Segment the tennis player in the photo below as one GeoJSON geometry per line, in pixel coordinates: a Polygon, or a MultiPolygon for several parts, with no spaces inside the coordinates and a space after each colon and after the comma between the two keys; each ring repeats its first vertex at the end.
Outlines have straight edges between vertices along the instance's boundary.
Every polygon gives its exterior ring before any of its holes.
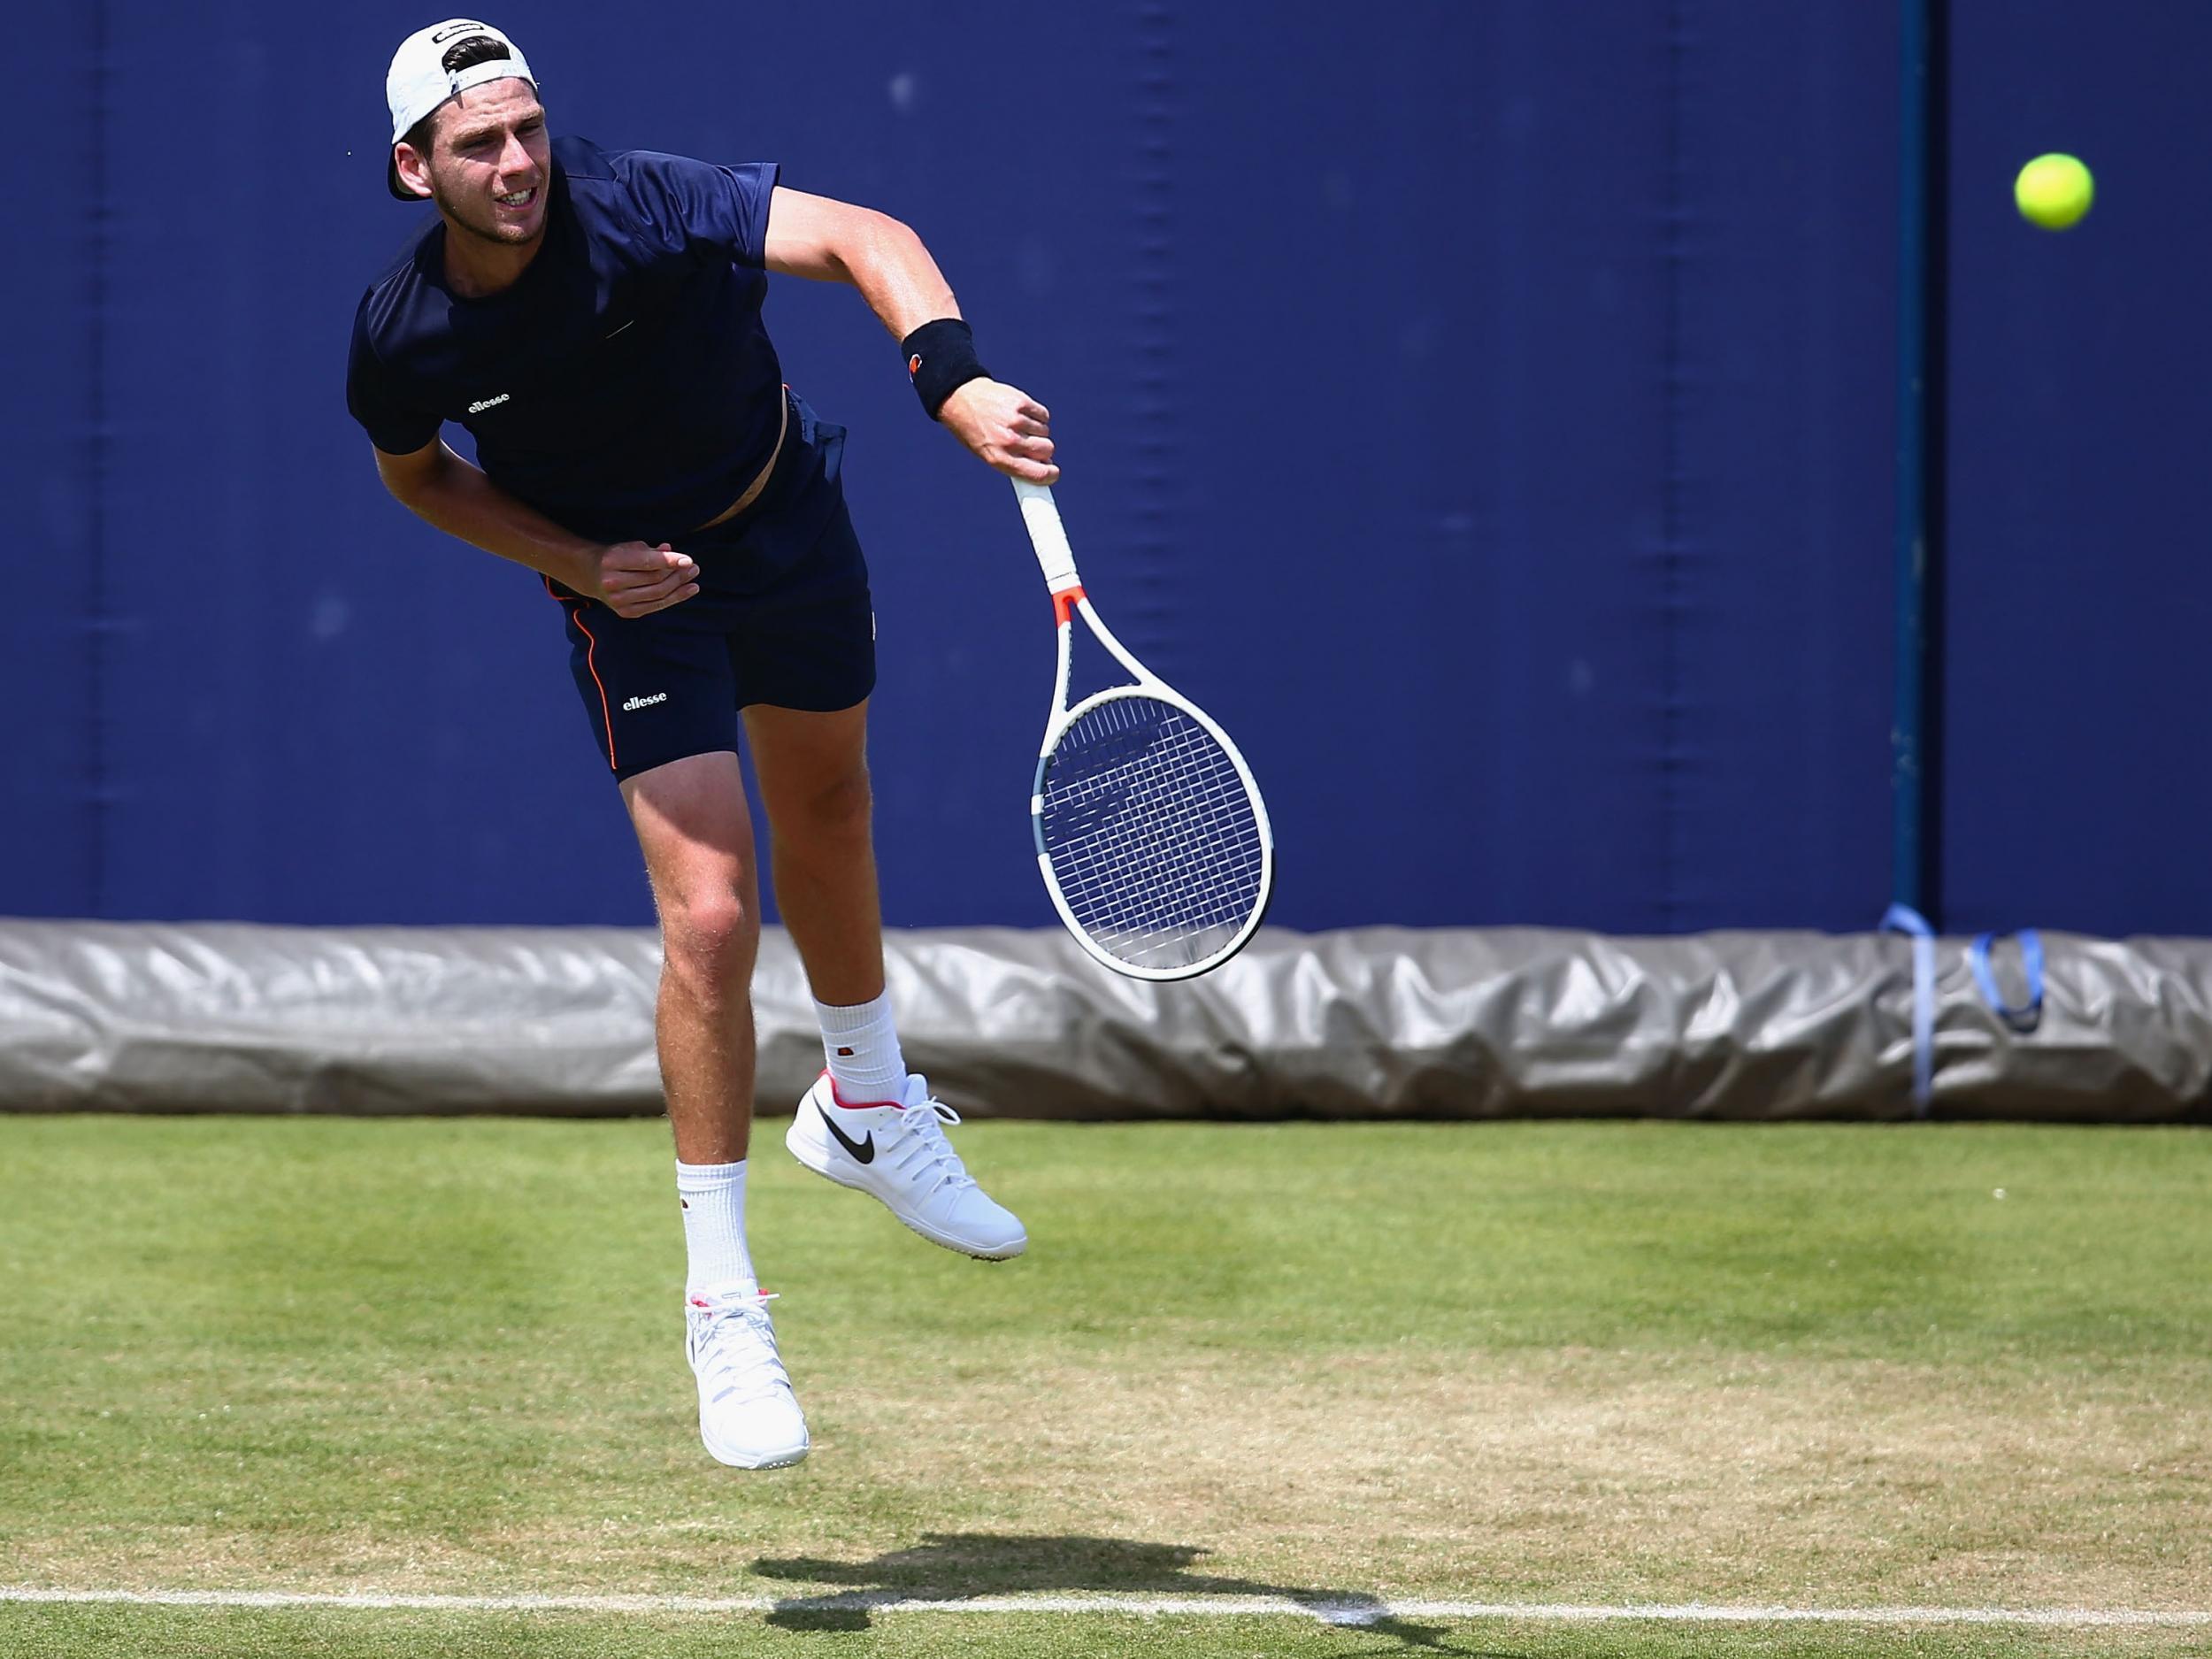
{"type": "Polygon", "coordinates": [[[799,1462],[810,1443],[747,1248],[743,1199],[755,1079],[750,986],[758,938],[756,844],[737,759],[741,718],[768,822],[776,895],[816,997],[827,1069],[802,1101],[786,1144],[808,1168],[873,1195],[926,1239],[979,1258],[1008,1259],[1025,1248],[1024,1225],[972,1180],[944,1133],[958,1118],[907,1071],[885,987],[864,731],[876,670],[869,577],[841,489],[842,433],[791,392],[760,315],[768,272],[853,284],[895,338],[926,410],[982,461],[1015,479],[1056,479],[1046,409],[983,369],[945,278],[912,230],[879,212],[780,187],[775,164],[721,165],[550,136],[532,69],[511,39],[483,22],[455,19],[410,35],[389,65],[392,195],[435,204],[436,220],[367,290],[354,321],[347,392],[386,486],[411,511],[454,536],[535,571],[565,622],[573,681],[643,850],[664,943],[656,1030],[687,1244],[687,1332],[706,1448],[725,1464],[759,1469],[799,1462]],[[447,420],[473,434],[476,465],[440,441],[447,420]]]}

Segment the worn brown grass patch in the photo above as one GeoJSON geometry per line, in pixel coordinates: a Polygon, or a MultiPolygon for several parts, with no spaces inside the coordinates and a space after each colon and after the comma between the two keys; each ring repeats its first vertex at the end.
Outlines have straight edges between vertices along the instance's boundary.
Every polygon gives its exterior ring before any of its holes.
{"type": "MultiPolygon", "coordinates": [[[[918,1356],[887,1356],[879,1389],[853,1380],[807,1389],[817,1451],[802,1470],[751,1477],[708,1463],[676,1399],[619,1424],[548,1408],[521,1425],[549,1455],[516,1477],[518,1500],[411,1527],[403,1512],[353,1518],[264,1505],[246,1514],[73,1529],[65,1515],[14,1517],[6,1578],[52,1585],[280,1585],[287,1589],[684,1591],[889,1588],[947,1594],[1051,1589],[1417,1595],[1461,1599],[2195,1608],[2212,1597],[2212,1362],[2060,1376],[1718,1355],[1667,1358],[1586,1351],[1471,1356],[1463,1365],[1393,1350],[1293,1360],[1256,1375],[1248,1355],[1148,1367],[1138,1357],[1084,1366],[964,1366],[958,1385],[931,1388],[918,1356]]],[[[414,1463],[388,1478],[435,1486],[437,1470],[414,1463]]]]}

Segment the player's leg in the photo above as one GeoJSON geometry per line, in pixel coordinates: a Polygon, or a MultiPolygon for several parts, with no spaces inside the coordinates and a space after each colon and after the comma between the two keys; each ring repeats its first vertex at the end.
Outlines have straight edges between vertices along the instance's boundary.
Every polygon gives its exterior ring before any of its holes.
{"type": "Polygon", "coordinates": [[[621,787],[643,849],[664,930],[664,962],[657,1009],[657,1042],[677,1149],[677,1181],[687,1245],[686,1348],[697,1384],[703,1442],[720,1462],[743,1467],[773,1467],[803,1458],[809,1440],[751,1265],[745,1236],[745,1162],[754,1088],[749,986],[757,939],[757,890],[751,827],[738,773],[734,683],[709,594],[689,601],[682,614],[626,619],[548,584],[566,618],[574,680],[602,756],[621,787]]]}
{"type": "Polygon", "coordinates": [[[755,772],[771,825],[771,863],[780,910],[807,968],[824,1039],[827,1068],[803,1101],[787,1136],[787,1145],[800,1161],[829,1179],[877,1196],[909,1227],[941,1246],[987,1260],[1020,1255],[1027,1240],[1021,1222],[975,1185],[943,1131],[958,1115],[929,1097],[926,1079],[907,1074],[883,974],[878,886],[872,850],[864,703],[826,713],[764,704],[744,711],[755,772]]]}
{"type": "Polygon", "coordinates": [[[774,1467],[798,1462],[808,1450],[808,1433],[779,1353],[745,1241],[744,1196],[754,1082],[754,1040],[750,987],[758,941],[758,892],[753,835],[736,754],[724,749],[681,757],[626,779],[621,787],[645,859],[661,925],[664,962],[656,1010],[657,1048],[675,1142],[687,1251],[687,1348],[698,1384],[703,1441],[719,1461],[739,1467],[774,1467]]]}
{"type": "Polygon", "coordinates": [[[736,754],[721,750],[680,758],[630,779],[621,787],[644,856],[660,924],[664,959],[656,1009],[657,1046],[678,1158],[687,1164],[717,1164],[744,1160],[748,1152],[754,1086],[754,1035],[749,992],[759,937],[757,872],[752,828],[736,754]]]}
{"type": "Polygon", "coordinates": [[[874,1102],[902,1101],[908,1076],[884,979],[879,890],[872,849],[871,791],[865,757],[866,702],[829,712],[756,703],[744,710],[745,727],[770,827],[770,860],[779,910],[805,966],[824,1039],[829,1076],[847,1100],[874,1102]]]}
{"type": "Polygon", "coordinates": [[[770,828],[770,863],[780,914],[803,958],[815,996],[826,1005],[854,1006],[872,1002],[884,990],[879,888],[872,848],[871,787],[865,756],[867,704],[864,700],[849,709],[824,712],[757,704],[744,710],[745,726],[770,828]]]}

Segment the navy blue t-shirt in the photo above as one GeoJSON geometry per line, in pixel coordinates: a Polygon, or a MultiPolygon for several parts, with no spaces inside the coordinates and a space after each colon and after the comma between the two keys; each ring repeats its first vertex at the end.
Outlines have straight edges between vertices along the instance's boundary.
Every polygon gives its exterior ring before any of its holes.
{"type": "Polygon", "coordinates": [[[380,450],[400,455],[424,448],[450,419],[473,434],[480,465],[500,487],[576,534],[598,541],[665,541],[716,517],[736,499],[772,454],[783,413],[782,374],[760,314],[767,284],[762,261],[776,165],[723,166],[649,151],[604,152],[580,138],[555,139],[544,242],[518,281],[490,297],[466,299],[448,288],[443,269],[445,227],[438,221],[368,288],[356,316],[348,378],[348,406],[380,450]]]}

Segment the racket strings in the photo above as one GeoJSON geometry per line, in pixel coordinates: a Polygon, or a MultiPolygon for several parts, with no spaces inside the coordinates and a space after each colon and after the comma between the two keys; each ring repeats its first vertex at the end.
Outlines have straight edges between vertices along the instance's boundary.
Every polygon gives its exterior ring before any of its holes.
{"type": "Polygon", "coordinates": [[[1263,895],[1266,844],[1248,780],[1225,747],[1186,710],[1150,697],[1134,695],[1102,703],[1071,724],[1056,746],[1042,782],[1041,828],[1051,873],[1078,925],[1106,952],[1133,965],[1164,969],[1192,965],[1225,948],[1256,911],[1263,895]]]}

